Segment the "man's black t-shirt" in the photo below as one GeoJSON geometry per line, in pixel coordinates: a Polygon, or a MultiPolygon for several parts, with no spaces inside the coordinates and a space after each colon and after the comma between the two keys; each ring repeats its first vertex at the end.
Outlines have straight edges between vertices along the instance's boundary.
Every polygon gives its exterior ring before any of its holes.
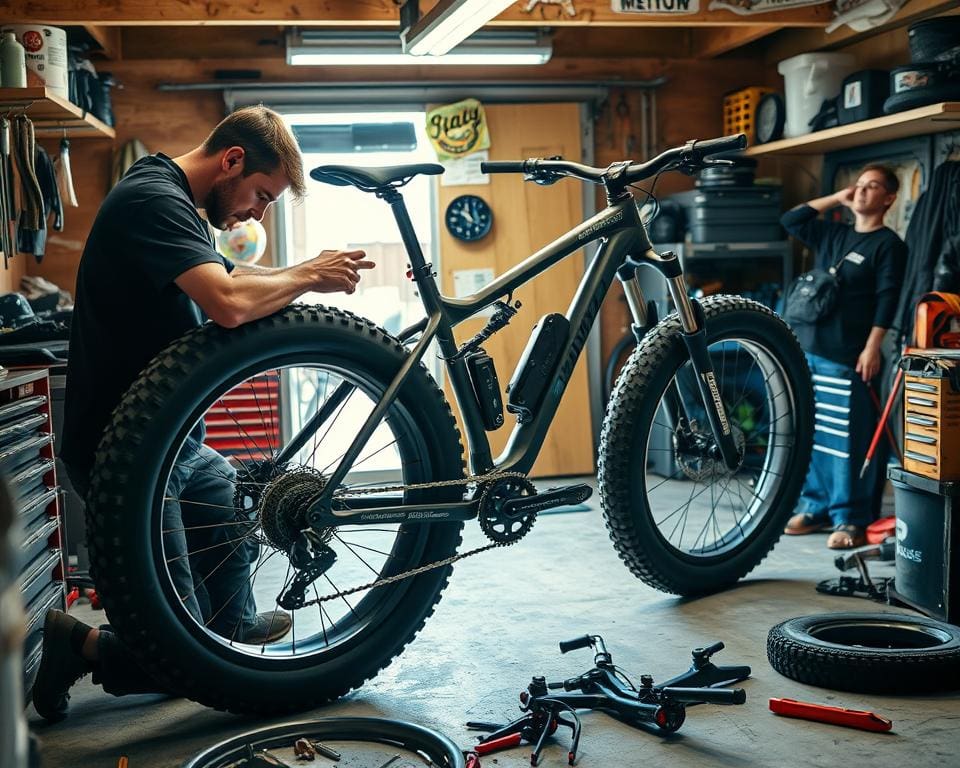
{"type": "Polygon", "coordinates": [[[803,205],[784,214],[781,220],[785,230],[816,251],[816,266],[824,271],[839,263],[838,273],[840,286],[836,310],[815,324],[796,324],[793,328],[804,350],[844,365],[854,366],[865,345],[872,327],[889,328],[893,320],[905,270],[907,247],[895,232],[886,227],[867,233],[858,233],[851,225],[821,220],[813,207],[803,205]]]}
{"type": "Polygon", "coordinates": [[[185,173],[169,157],[159,154],[139,159],[108,194],[95,219],[80,262],[70,340],[61,457],[71,467],[85,473],[92,468],[95,451],[113,410],[126,390],[153,358],[170,342],[205,321],[200,309],[173,281],[188,269],[203,263],[220,263],[229,271],[233,266],[214,249],[206,222],[199,216],[185,173]]]}

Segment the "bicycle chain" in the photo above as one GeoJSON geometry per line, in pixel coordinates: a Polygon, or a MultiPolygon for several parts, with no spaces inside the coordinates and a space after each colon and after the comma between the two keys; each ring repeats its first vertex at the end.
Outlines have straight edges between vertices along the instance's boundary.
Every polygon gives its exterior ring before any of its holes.
{"type": "MultiPolygon", "coordinates": [[[[351,595],[368,589],[372,589],[406,579],[434,569],[447,566],[471,556],[497,548],[511,546],[514,542],[492,542],[486,545],[390,576],[381,578],[363,585],[343,590],[304,602],[303,608],[351,595]]],[[[349,489],[334,494],[333,499],[341,499],[348,496],[443,487],[460,486],[484,483],[510,477],[517,477],[526,480],[526,475],[519,472],[494,472],[486,475],[470,476],[461,479],[404,485],[349,489]]]]}

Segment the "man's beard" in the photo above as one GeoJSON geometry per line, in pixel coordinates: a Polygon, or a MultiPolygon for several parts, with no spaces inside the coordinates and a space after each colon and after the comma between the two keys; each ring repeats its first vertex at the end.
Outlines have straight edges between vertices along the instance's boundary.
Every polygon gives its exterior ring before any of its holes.
{"type": "Polygon", "coordinates": [[[225,229],[228,219],[237,216],[236,212],[230,210],[233,204],[234,192],[240,184],[240,177],[235,177],[217,183],[213,186],[204,202],[204,209],[211,224],[218,229],[225,229]]]}

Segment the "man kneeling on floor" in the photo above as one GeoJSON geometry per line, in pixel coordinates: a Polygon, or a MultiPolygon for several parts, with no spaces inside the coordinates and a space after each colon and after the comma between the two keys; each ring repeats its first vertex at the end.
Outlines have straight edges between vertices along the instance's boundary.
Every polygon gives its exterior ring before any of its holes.
{"type": "MultiPolygon", "coordinates": [[[[354,292],[361,270],[374,267],[362,251],[328,251],[292,267],[275,269],[232,265],[214,249],[207,224],[197,211],[204,208],[208,222],[222,230],[252,218],[261,220],[267,207],[289,188],[297,198],[305,194],[302,161],[295,139],[277,114],[260,106],[238,110],[223,120],[200,146],[174,159],[159,153],[137,161],[104,200],[91,229],[79,267],[75,311],[72,320],[61,458],[76,492],[85,498],[97,446],[117,404],[151,359],[174,340],[207,319],[229,328],[273,314],[306,292],[354,292]]],[[[200,624],[232,642],[261,645],[281,640],[291,629],[291,616],[280,610],[258,613],[249,579],[259,548],[253,536],[241,546],[232,545],[237,518],[234,496],[235,469],[224,457],[204,444],[202,421],[188,438],[173,469],[163,510],[164,546],[172,580],[188,612],[200,624]],[[191,540],[192,551],[187,552],[186,529],[205,540],[191,540]]],[[[116,695],[151,692],[170,693],[140,668],[135,656],[108,627],[92,628],[59,611],[50,611],[44,624],[42,660],[33,689],[34,708],[48,721],[66,716],[70,687],[89,671],[105,691],[116,695]]]]}

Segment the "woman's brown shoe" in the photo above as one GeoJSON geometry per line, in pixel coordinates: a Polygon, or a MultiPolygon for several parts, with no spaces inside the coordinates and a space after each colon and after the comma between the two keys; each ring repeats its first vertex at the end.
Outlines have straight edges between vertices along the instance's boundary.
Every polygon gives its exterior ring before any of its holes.
{"type": "Polygon", "coordinates": [[[811,515],[807,513],[799,513],[794,515],[789,519],[783,533],[790,535],[803,535],[831,529],[834,526],[828,521],[822,521],[815,518],[811,515]]]}

